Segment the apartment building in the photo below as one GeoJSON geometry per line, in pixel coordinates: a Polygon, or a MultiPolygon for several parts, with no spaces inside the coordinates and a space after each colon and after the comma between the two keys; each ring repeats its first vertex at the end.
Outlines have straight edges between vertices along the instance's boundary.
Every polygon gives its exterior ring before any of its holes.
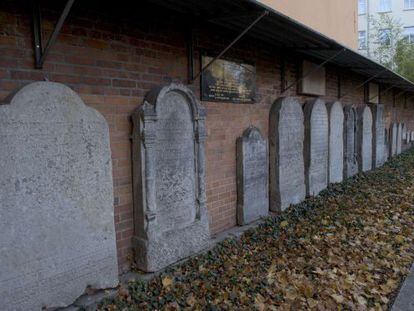
{"type": "MultiPolygon", "coordinates": [[[[404,35],[408,43],[414,43],[414,0],[358,0],[358,50],[369,57],[371,55],[376,43],[371,40],[370,38],[372,31],[372,19],[377,19],[383,14],[389,14],[403,25],[404,29],[404,35]]],[[[383,29],[384,35],[384,40],[388,40],[386,36],[388,29],[383,29]]]]}
{"type": "Polygon", "coordinates": [[[358,17],[357,0],[295,0],[260,0],[260,2],[301,23],[329,37],[350,48],[357,49],[358,38],[357,15],[358,17]]]}

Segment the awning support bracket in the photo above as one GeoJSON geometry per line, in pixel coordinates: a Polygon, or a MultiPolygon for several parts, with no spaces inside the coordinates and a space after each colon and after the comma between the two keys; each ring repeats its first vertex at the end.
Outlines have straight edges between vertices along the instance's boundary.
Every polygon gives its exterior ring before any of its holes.
{"type": "Polygon", "coordinates": [[[39,0],[33,0],[33,28],[34,40],[35,62],[35,69],[42,69],[44,63],[46,58],[55,42],[68,15],[73,5],[75,0],[67,0],[66,4],[49,39],[48,40],[44,49],[42,45],[42,31],[41,14],[40,9],[39,0]]]}
{"type": "Polygon", "coordinates": [[[192,80],[191,78],[190,84],[192,83],[200,77],[204,72],[207,69],[218,59],[220,58],[235,44],[252,28],[258,23],[261,19],[269,14],[269,11],[265,10],[247,27],[228,45],[215,57],[207,64],[203,67],[197,75],[196,74],[192,80]]]}

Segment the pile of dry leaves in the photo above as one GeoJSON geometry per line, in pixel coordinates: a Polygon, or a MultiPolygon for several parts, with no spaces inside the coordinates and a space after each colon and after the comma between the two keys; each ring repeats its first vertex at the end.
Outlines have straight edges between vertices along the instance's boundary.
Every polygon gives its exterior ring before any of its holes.
{"type": "Polygon", "coordinates": [[[359,175],[341,184],[331,186],[319,196],[291,208],[280,216],[267,219],[263,225],[244,234],[240,240],[228,239],[206,254],[190,260],[183,264],[172,268],[148,283],[136,282],[130,284],[128,289],[121,289],[117,298],[112,301],[107,301],[101,306],[102,310],[182,309],[233,310],[309,310],[386,310],[393,295],[414,259],[414,151],[402,155],[375,171],[359,175]]]}

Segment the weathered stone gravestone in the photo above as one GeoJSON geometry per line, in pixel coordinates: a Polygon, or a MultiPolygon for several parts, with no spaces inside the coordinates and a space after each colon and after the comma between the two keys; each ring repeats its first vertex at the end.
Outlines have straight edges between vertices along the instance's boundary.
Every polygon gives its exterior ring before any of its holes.
{"type": "Polygon", "coordinates": [[[302,108],[297,99],[286,97],[277,99],[272,106],[270,113],[269,126],[269,132],[270,150],[269,154],[270,174],[270,210],[277,211],[285,210],[289,205],[299,203],[305,199],[306,194],[305,190],[304,167],[303,151],[304,131],[304,120],[302,108]]]}
{"type": "Polygon", "coordinates": [[[373,168],[382,166],[386,162],[385,155],[386,144],[385,139],[385,129],[384,108],[384,104],[374,104],[370,106],[372,112],[373,124],[372,133],[373,137],[372,144],[373,149],[372,153],[373,157],[372,156],[373,168]]]}
{"type": "Polygon", "coordinates": [[[396,155],[397,153],[397,149],[398,125],[397,123],[392,123],[390,127],[389,140],[389,156],[390,158],[396,155]]]}
{"type": "Polygon", "coordinates": [[[414,140],[414,131],[412,131],[411,134],[411,142],[413,142],[414,140]]]}
{"type": "Polygon", "coordinates": [[[396,151],[397,155],[402,153],[402,123],[398,123],[397,126],[397,136],[396,147],[396,151]]]}
{"type": "Polygon", "coordinates": [[[357,158],[356,151],[357,153],[356,140],[356,128],[357,126],[356,113],[355,109],[347,105],[344,109],[344,170],[344,178],[347,178],[353,176],[358,173],[358,167],[357,158]]]}
{"type": "Polygon", "coordinates": [[[407,132],[405,123],[402,123],[402,143],[406,143],[407,136],[407,132]]]}
{"type": "Polygon", "coordinates": [[[135,235],[133,239],[137,264],[139,268],[145,271],[155,271],[200,251],[208,246],[209,236],[208,217],[206,207],[205,182],[205,160],[204,143],[206,138],[205,127],[205,111],[189,89],[181,85],[173,84],[153,89],[146,97],[144,103],[133,115],[134,130],[133,135],[133,144],[135,235]]]}
{"type": "Polygon", "coordinates": [[[390,149],[389,146],[390,142],[389,133],[390,133],[389,129],[385,128],[384,131],[384,155],[383,153],[384,159],[384,164],[389,158],[389,153],[390,149]]]}
{"type": "Polygon", "coordinates": [[[357,139],[357,153],[358,165],[359,171],[368,171],[372,169],[372,142],[373,138],[372,134],[373,124],[371,109],[366,105],[358,108],[358,112],[357,139]]]}
{"type": "Polygon", "coordinates": [[[328,183],[337,183],[343,181],[343,173],[344,145],[343,147],[344,116],[342,104],[339,102],[335,102],[331,103],[328,103],[327,106],[329,118],[329,150],[328,183]]]}
{"type": "Polygon", "coordinates": [[[328,148],[329,142],[328,133],[329,129],[327,109],[323,100],[318,99],[307,101],[304,108],[305,124],[304,156],[305,164],[305,174],[306,190],[308,195],[318,195],[320,191],[324,190],[327,186],[328,176],[328,148]]]}
{"type": "Polygon", "coordinates": [[[237,207],[237,220],[239,225],[247,224],[267,215],[269,210],[268,183],[268,162],[267,141],[262,136],[258,128],[253,127],[249,127],[237,141],[237,196],[238,200],[237,207]]]}
{"type": "Polygon", "coordinates": [[[100,288],[114,287],[118,285],[118,272],[113,209],[113,188],[108,126],[101,114],[85,105],[73,91],[62,84],[47,82],[38,82],[27,85],[14,95],[9,104],[0,106],[0,248],[0,297],[1,305],[12,310],[39,310],[70,305],[87,287],[100,288]]]}

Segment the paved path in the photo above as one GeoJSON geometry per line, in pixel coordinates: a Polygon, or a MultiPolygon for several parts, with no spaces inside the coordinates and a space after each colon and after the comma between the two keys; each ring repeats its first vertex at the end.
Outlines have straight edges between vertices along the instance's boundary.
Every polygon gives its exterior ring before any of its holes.
{"type": "Polygon", "coordinates": [[[414,265],[413,263],[410,273],[406,279],[392,307],[391,311],[413,311],[414,309],[414,265]]]}

